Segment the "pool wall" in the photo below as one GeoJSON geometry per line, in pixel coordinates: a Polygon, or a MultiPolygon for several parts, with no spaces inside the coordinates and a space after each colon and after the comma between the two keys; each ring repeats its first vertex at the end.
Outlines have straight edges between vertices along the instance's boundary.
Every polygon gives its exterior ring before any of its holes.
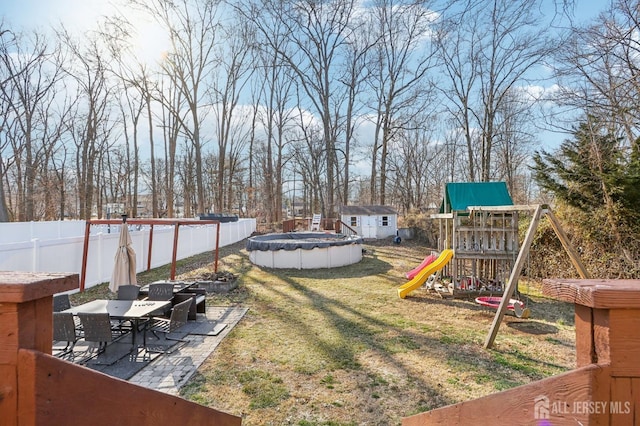
{"type": "Polygon", "coordinates": [[[362,247],[358,244],[343,246],[333,246],[325,248],[314,248],[310,250],[303,249],[267,251],[251,251],[249,255],[251,261],[256,265],[273,268],[286,268],[305,269],[330,268],[343,266],[359,262],[362,258],[362,247]]]}
{"type": "MultiPolygon", "coordinates": [[[[282,246],[283,242],[274,235],[249,238],[261,239],[264,243],[272,238],[280,240],[272,242],[271,249],[265,249],[265,245],[258,249],[250,249],[250,245],[255,246],[255,240],[248,244],[250,261],[256,265],[273,268],[311,269],[330,268],[344,266],[362,261],[362,239],[358,238],[348,240],[336,238],[336,240],[327,244],[327,234],[311,235],[307,233],[298,235],[303,239],[319,238],[316,242],[308,242],[292,241],[288,249],[276,248],[282,246]]],[[[287,238],[296,239],[296,235],[282,234],[287,238]]]]}

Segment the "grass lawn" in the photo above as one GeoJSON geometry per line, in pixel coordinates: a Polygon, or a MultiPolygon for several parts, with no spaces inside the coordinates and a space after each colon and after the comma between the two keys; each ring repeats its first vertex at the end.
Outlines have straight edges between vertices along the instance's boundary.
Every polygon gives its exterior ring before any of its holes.
{"type": "MultiPolygon", "coordinates": [[[[520,290],[529,294],[530,320],[506,316],[501,326],[493,350],[484,350],[483,345],[495,313],[470,301],[445,299],[421,289],[413,292],[405,299],[398,298],[396,288],[405,282],[404,274],[420,263],[429,251],[424,247],[404,241],[399,246],[386,240],[364,245],[366,252],[361,263],[340,268],[317,270],[277,270],[258,267],[250,263],[243,242],[221,249],[219,269],[238,275],[239,287],[227,295],[209,295],[208,305],[236,305],[249,307],[248,313],[224,340],[181,393],[184,398],[243,417],[243,425],[399,425],[403,417],[442,406],[479,397],[561,373],[575,367],[575,345],[573,305],[542,298],[535,283],[521,285],[520,290]]],[[[187,279],[212,269],[210,253],[185,260],[178,264],[179,278],[187,279]]],[[[169,276],[167,266],[139,275],[139,282],[144,283],[169,276]]],[[[87,294],[104,291],[103,285],[76,297],[96,297],[87,294]]]]}

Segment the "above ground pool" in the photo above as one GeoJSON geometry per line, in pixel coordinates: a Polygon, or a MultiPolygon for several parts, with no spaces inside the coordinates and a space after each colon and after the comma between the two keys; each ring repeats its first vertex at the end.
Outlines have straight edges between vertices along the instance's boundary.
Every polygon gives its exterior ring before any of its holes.
{"type": "Polygon", "coordinates": [[[305,269],[328,268],[343,266],[359,262],[362,258],[362,238],[356,235],[350,236],[340,234],[320,232],[292,232],[288,233],[277,233],[255,236],[248,239],[246,247],[249,252],[250,260],[256,265],[274,268],[286,268],[305,269]]]}

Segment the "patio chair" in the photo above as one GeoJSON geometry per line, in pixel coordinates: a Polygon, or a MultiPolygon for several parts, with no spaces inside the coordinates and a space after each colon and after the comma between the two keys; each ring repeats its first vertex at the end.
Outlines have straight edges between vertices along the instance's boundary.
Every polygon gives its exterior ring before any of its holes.
{"type": "Polygon", "coordinates": [[[150,320],[144,330],[143,339],[143,345],[147,351],[152,352],[168,353],[168,350],[156,350],[158,349],[148,347],[146,337],[147,331],[151,331],[156,338],[160,339],[159,333],[163,334],[164,339],[167,340],[182,342],[187,342],[186,340],[169,337],[169,334],[177,330],[188,322],[189,311],[192,301],[191,297],[173,306],[170,317],[169,318],[155,317],[150,320]]]}
{"type": "Polygon", "coordinates": [[[118,287],[117,294],[117,300],[137,300],[140,292],[140,287],[136,285],[122,285],[118,287]]]}
{"type": "Polygon", "coordinates": [[[98,345],[96,356],[105,351],[108,344],[113,341],[113,336],[111,320],[108,313],[81,313],[83,312],[77,314],[82,324],[84,332],[84,339],[86,342],[97,343],[98,345]]]}
{"type": "Polygon", "coordinates": [[[156,301],[161,301],[172,300],[173,296],[173,283],[153,283],[149,285],[149,288],[147,300],[156,301]]]}
{"type": "Polygon", "coordinates": [[[53,312],[53,342],[66,342],[66,346],[60,351],[55,353],[55,356],[62,358],[70,354],[73,358],[73,350],[75,345],[79,338],[79,337],[76,331],[76,326],[73,315],[74,314],[61,312],[53,312]]]}
{"type": "MultiPolygon", "coordinates": [[[[137,300],[140,293],[140,287],[136,285],[120,285],[117,290],[116,300],[137,300]]],[[[112,323],[117,326],[119,333],[123,335],[132,330],[133,326],[133,321],[125,319],[117,320],[112,319],[112,323]]]]}
{"type": "Polygon", "coordinates": [[[55,294],[53,297],[53,312],[60,312],[67,309],[70,309],[71,307],[69,295],[65,293],[61,293],[59,294],[55,294]]]}
{"type": "MultiPolygon", "coordinates": [[[[159,283],[153,283],[149,284],[148,296],[144,300],[157,301],[169,301],[173,300],[174,294],[173,290],[174,288],[172,283],[163,282],[159,283]]],[[[169,308],[163,310],[159,310],[153,313],[154,316],[167,316],[169,308]]]]}
{"type": "Polygon", "coordinates": [[[188,320],[197,320],[197,313],[206,314],[206,290],[202,288],[195,288],[191,287],[187,291],[176,293],[172,302],[176,304],[184,300],[188,299],[192,299],[192,303],[189,310],[188,320]]]}
{"type": "MultiPolygon", "coordinates": [[[[53,295],[53,312],[61,312],[71,308],[71,305],[69,295],[65,293],[61,293],[53,295]]],[[[73,315],[73,319],[75,326],[76,330],[81,336],[82,332],[82,326],[79,319],[73,315]]]]}

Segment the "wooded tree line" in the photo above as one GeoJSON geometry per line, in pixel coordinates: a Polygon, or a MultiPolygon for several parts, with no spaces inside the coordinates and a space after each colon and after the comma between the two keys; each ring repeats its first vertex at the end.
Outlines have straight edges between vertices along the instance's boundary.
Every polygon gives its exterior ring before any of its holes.
{"type": "MultiPolygon", "coordinates": [[[[208,212],[231,212],[276,224],[291,201],[303,202],[305,214],[318,213],[334,218],[340,204],[391,204],[403,213],[430,208],[439,202],[445,182],[505,180],[517,202],[527,203],[538,197],[528,166],[546,125],[560,126],[613,135],[619,152],[636,152],[639,87],[637,76],[638,1],[618,0],[588,27],[558,26],[570,22],[571,2],[558,0],[435,0],[429,1],[357,0],[306,1],[125,0],[126,15],[107,16],[82,35],[60,25],[49,30],[16,28],[6,17],[0,25],[0,222],[104,217],[110,205],[136,218],[139,206],[147,203],[152,217],[192,216],[208,212]],[[162,29],[166,43],[161,56],[147,61],[136,44],[140,37],[136,29],[142,18],[162,29]],[[557,83],[554,90],[540,89],[551,81],[557,83]],[[583,127],[576,120],[601,125],[583,127]]],[[[545,183],[542,156],[535,172],[544,190],[558,190],[545,183]]]]}

